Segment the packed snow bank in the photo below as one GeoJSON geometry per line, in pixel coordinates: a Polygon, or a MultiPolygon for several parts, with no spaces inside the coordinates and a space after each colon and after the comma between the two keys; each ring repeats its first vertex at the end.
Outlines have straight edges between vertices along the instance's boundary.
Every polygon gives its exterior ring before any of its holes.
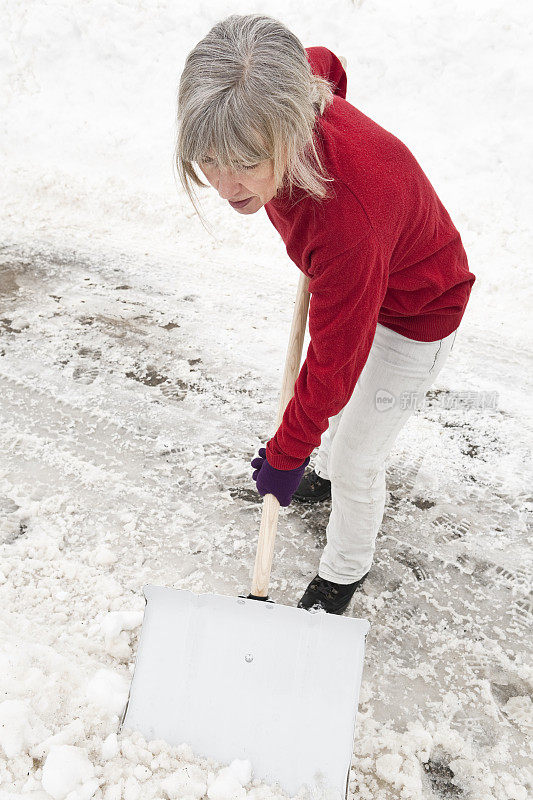
{"type": "MultiPolygon", "coordinates": [[[[61,0],[55,3],[4,0],[4,15],[9,31],[1,46],[0,112],[4,123],[1,144],[5,165],[1,193],[4,212],[32,237],[44,231],[94,240],[180,240],[197,247],[204,234],[181,191],[176,192],[171,167],[177,83],[187,53],[215,21],[230,13],[250,13],[249,3],[239,0],[184,10],[174,3],[120,2],[97,0],[76,4],[61,0]]],[[[477,7],[458,2],[424,4],[423,12],[409,0],[354,3],[339,0],[303,13],[300,4],[270,3],[261,11],[278,17],[295,30],[305,44],[324,44],[348,58],[348,100],[404,140],[421,163],[460,229],[475,273],[480,276],[468,317],[483,327],[489,313],[493,330],[514,338],[518,319],[527,324],[527,303],[516,304],[515,297],[523,295],[530,238],[531,197],[521,176],[531,170],[531,153],[523,132],[531,122],[529,53],[530,35],[525,1],[490,0],[477,7]]],[[[231,244],[238,229],[262,238],[269,225],[239,218],[209,191],[204,202],[220,243],[231,244]]]]}

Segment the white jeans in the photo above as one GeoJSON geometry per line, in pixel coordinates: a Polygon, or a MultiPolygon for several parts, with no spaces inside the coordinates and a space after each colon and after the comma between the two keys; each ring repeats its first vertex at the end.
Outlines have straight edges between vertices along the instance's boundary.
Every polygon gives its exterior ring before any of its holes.
{"type": "Polygon", "coordinates": [[[315,472],[321,477],[331,481],[332,509],[326,531],[327,543],[320,561],[319,573],[321,577],[340,584],[352,583],[368,572],[372,563],[377,535],[383,516],[386,497],[385,462],[401,429],[423,400],[426,392],[442,368],[452,348],[457,331],[439,341],[423,342],[412,340],[378,324],[368,359],[346,406],[335,416],[329,419],[329,429],[323,434],[314,465],[315,472]]]}

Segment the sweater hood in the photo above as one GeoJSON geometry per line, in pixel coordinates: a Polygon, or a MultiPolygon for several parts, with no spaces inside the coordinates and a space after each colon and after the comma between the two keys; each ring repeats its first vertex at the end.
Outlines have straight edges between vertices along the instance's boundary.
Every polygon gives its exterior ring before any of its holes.
{"type": "Polygon", "coordinates": [[[306,48],[307,57],[313,73],[320,75],[325,78],[333,84],[333,93],[346,100],[347,82],[347,76],[340,60],[332,51],[325,47],[319,46],[306,48]]]}

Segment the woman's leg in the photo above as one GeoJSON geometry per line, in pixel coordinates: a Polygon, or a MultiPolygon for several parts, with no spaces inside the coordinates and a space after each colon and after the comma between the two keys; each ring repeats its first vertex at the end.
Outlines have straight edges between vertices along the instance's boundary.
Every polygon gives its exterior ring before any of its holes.
{"type": "Polygon", "coordinates": [[[350,399],[340,414],[332,418],[334,425],[328,429],[324,450],[321,445],[317,458],[321,477],[331,479],[332,509],[326,532],[327,543],[320,562],[319,577],[341,584],[353,583],[367,573],[373,560],[376,536],[382,521],[386,496],[385,475],[385,462],[400,431],[419,404],[442,368],[454,343],[456,332],[441,340],[433,342],[420,342],[408,339],[378,324],[369,356],[350,399]]]}

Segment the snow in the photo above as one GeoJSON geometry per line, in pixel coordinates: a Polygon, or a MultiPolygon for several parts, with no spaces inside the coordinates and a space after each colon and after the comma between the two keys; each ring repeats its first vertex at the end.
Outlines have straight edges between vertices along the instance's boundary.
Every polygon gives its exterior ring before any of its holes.
{"type": "MultiPolygon", "coordinates": [[[[2,17],[7,35],[0,40],[1,255],[0,280],[0,799],[135,800],[245,797],[249,800],[285,800],[279,788],[259,785],[251,763],[214,764],[193,753],[186,741],[178,748],[117,731],[129,685],[143,612],[142,585],[149,583],[234,595],[247,591],[261,511],[248,468],[253,453],[271,436],[298,273],[265,215],[237,216],[211,189],[201,197],[213,234],[207,235],[171,174],[175,89],[186,54],[216,20],[234,12],[262,11],[282,19],[307,45],[324,44],[348,59],[348,99],[406,143],[422,165],[462,234],[472,270],[478,277],[450,359],[425,403],[402,432],[389,460],[387,508],[372,570],[350,613],[371,620],[349,789],[355,799],[370,800],[523,800],[533,792],[531,761],[531,464],[530,359],[531,149],[531,25],[525,0],[486,0],[483,4],[373,0],[306,5],[274,0],[267,5],[221,0],[185,6],[165,0],[88,0],[83,3],[3,0],[2,17]],[[464,404],[465,392],[496,393],[493,405],[464,404]]],[[[294,605],[316,568],[330,509],[282,508],[270,594],[279,602],[294,605]]]]}
{"type": "Polygon", "coordinates": [[[110,733],[105,739],[102,743],[101,750],[101,756],[103,761],[107,761],[112,759],[118,754],[119,750],[119,746],[118,737],[116,733],[110,733]]]}
{"type": "Polygon", "coordinates": [[[129,689],[129,683],[124,677],[119,675],[108,669],[100,669],[90,681],[87,687],[87,697],[89,701],[103,708],[107,708],[114,713],[120,716],[124,709],[127,701],[129,689]]]}
{"type": "Polygon", "coordinates": [[[204,796],[206,791],[206,782],[204,773],[193,765],[190,767],[182,767],[173,772],[164,779],[161,786],[166,797],[170,798],[188,795],[193,798],[200,798],[204,796]]]}
{"type": "Polygon", "coordinates": [[[25,752],[41,738],[42,734],[46,736],[47,732],[41,721],[33,715],[31,707],[23,700],[4,700],[0,705],[0,746],[8,760],[25,752]]]}
{"type": "Polygon", "coordinates": [[[387,782],[395,784],[398,780],[403,762],[402,756],[397,753],[388,753],[390,754],[385,754],[376,759],[376,770],[378,775],[387,782]]]}
{"type": "Polygon", "coordinates": [[[42,771],[42,786],[54,800],[63,800],[77,789],[76,796],[82,796],[88,800],[94,793],[99,784],[94,779],[94,768],[89,759],[86,752],[81,748],[69,745],[52,745],[44,764],[42,771]]]}
{"type": "Polygon", "coordinates": [[[236,760],[229,767],[223,768],[209,785],[207,793],[209,800],[244,800],[247,794],[243,786],[249,782],[251,778],[251,768],[242,761],[236,760]]]}

